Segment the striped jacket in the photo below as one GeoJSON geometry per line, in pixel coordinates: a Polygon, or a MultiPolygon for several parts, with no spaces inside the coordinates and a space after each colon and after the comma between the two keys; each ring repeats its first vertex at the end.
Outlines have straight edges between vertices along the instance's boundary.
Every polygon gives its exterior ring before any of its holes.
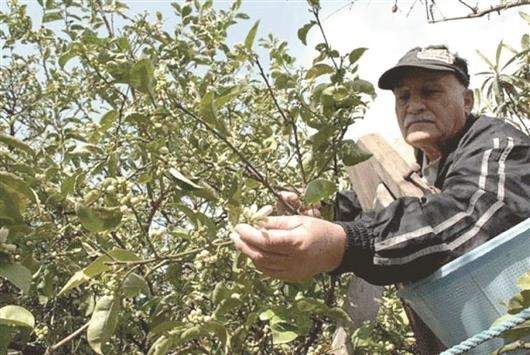
{"type": "MultiPolygon", "coordinates": [[[[434,185],[442,192],[420,198],[409,197],[399,198],[380,211],[361,212],[355,194],[350,191],[337,194],[335,205],[337,223],[345,229],[348,240],[347,249],[340,266],[333,273],[352,272],[373,284],[380,285],[416,280],[432,273],[442,265],[490,239],[530,216],[530,137],[501,120],[484,116],[477,118],[470,116],[465,126],[459,134],[442,144],[442,155],[434,185]]],[[[422,157],[418,156],[418,161],[422,162],[422,157]]]]}

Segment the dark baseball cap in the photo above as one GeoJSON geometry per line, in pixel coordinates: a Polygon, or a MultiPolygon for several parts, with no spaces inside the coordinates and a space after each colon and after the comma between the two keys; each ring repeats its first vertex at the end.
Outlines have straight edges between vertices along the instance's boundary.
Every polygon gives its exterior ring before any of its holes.
{"type": "Polygon", "coordinates": [[[383,73],[379,79],[378,84],[379,88],[383,89],[392,90],[397,83],[404,69],[415,68],[421,68],[439,71],[451,72],[455,74],[465,87],[468,87],[470,78],[468,72],[467,64],[466,60],[450,52],[448,48],[444,45],[437,45],[423,48],[419,47],[414,48],[407,52],[398,62],[395,66],[383,73]]]}

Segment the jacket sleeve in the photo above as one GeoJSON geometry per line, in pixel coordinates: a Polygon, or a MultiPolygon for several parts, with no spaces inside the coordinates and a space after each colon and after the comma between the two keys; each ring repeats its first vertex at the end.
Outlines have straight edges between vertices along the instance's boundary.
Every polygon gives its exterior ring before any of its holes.
{"type": "Polygon", "coordinates": [[[337,220],[346,232],[348,241],[347,248],[341,264],[333,273],[352,272],[373,284],[381,285],[416,280],[429,275],[442,265],[490,239],[530,216],[530,138],[521,134],[512,136],[487,134],[485,138],[467,137],[456,151],[454,161],[448,171],[440,193],[418,198],[407,197],[398,199],[379,212],[363,212],[353,220],[337,220]]]}

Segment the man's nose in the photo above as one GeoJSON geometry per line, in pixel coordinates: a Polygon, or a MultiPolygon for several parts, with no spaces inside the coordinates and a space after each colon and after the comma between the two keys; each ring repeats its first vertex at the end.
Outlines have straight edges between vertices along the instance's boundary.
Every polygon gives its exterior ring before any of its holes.
{"type": "Polygon", "coordinates": [[[426,108],[426,107],[422,98],[418,95],[412,95],[410,99],[409,104],[408,111],[413,114],[423,112],[426,108]]]}

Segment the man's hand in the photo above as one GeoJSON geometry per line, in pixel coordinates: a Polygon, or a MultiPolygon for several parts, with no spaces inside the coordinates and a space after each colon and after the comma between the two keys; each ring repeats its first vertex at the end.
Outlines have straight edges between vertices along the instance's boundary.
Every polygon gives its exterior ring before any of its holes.
{"type": "Polygon", "coordinates": [[[278,217],[269,217],[260,225],[263,227],[259,230],[247,224],[240,224],[235,227],[237,234],[234,239],[235,246],[253,260],[256,267],[266,275],[288,281],[299,282],[309,278],[319,273],[332,271],[340,265],[346,246],[346,234],[341,226],[324,220],[305,216],[280,216],[278,217]]]}
{"type": "Polygon", "coordinates": [[[298,193],[290,191],[282,191],[278,194],[282,197],[276,203],[276,210],[278,215],[286,215],[291,214],[290,211],[285,204],[286,203],[301,214],[303,215],[321,218],[320,208],[320,204],[317,204],[311,207],[304,206],[300,200],[300,197],[298,193]]]}

